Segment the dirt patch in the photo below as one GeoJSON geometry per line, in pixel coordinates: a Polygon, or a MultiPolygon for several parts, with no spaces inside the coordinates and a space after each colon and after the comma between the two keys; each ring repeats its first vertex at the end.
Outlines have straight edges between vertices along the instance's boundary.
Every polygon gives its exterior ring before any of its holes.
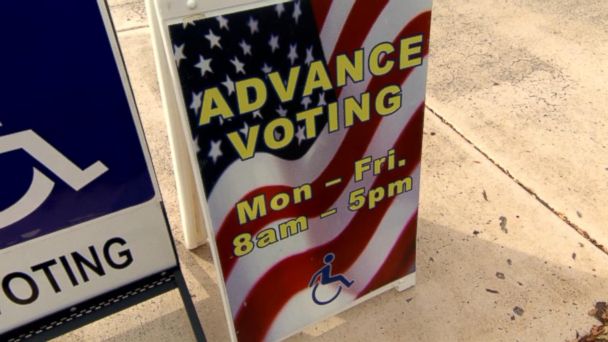
{"type": "Polygon", "coordinates": [[[501,229],[505,234],[508,233],[507,224],[507,218],[503,216],[502,216],[499,218],[500,222],[500,227],[501,229]]]}
{"type": "Polygon", "coordinates": [[[595,304],[595,308],[590,311],[589,315],[594,317],[602,324],[592,327],[589,333],[583,337],[579,337],[577,332],[577,339],[571,341],[574,342],[608,342],[608,304],[605,302],[599,302],[595,304]]]}

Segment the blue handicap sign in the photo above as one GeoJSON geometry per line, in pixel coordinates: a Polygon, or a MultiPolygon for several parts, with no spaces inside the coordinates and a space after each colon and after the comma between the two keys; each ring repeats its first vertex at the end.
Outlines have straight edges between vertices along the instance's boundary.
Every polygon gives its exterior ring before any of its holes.
{"type": "Polygon", "coordinates": [[[136,124],[107,32],[96,1],[2,1],[0,5],[0,31],[2,35],[0,106],[0,249],[20,243],[149,201],[156,195],[136,124]]]}
{"type": "Polygon", "coordinates": [[[312,276],[308,287],[313,289],[311,294],[313,302],[318,305],[325,305],[330,303],[337,299],[341,292],[343,287],[349,288],[354,284],[354,280],[350,280],[341,274],[333,274],[333,263],[335,260],[335,253],[327,253],[323,259],[324,265],[312,276]],[[330,285],[332,284],[338,284],[338,288],[334,294],[328,298],[322,299],[318,294],[319,286],[330,285]]]}

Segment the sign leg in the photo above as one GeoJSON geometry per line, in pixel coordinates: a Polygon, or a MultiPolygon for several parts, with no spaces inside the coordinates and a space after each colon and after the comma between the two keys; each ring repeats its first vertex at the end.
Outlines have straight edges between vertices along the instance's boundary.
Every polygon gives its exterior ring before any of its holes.
{"type": "Polygon", "coordinates": [[[175,279],[187,313],[189,319],[197,342],[206,342],[204,331],[198,316],[193,302],[182,273],[180,269],[175,272],[175,279]]]}

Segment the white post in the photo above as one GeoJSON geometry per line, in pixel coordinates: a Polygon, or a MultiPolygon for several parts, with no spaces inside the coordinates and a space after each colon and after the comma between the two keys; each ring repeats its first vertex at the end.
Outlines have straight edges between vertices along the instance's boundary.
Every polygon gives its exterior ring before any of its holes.
{"type": "MultiPolygon", "coordinates": [[[[171,77],[168,69],[171,61],[167,61],[163,48],[163,44],[161,36],[161,29],[155,7],[150,0],[146,0],[146,4],[153,45],[161,95],[167,124],[169,141],[171,146],[173,165],[175,175],[178,199],[183,233],[186,248],[194,249],[206,243],[207,239],[205,224],[201,207],[198,202],[197,187],[195,183],[192,165],[197,162],[191,160],[187,148],[187,142],[183,133],[184,131],[180,121],[178,105],[171,84],[171,77]]],[[[192,3],[196,8],[196,1],[188,0],[188,7],[192,3]]]]}

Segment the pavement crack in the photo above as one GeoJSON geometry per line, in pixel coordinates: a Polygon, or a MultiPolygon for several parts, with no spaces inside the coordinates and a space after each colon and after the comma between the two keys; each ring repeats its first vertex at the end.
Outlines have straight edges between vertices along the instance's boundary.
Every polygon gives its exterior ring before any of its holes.
{"type": "Polygon", "coordinates": [[[568,218],[566,215],[560,212],[552,206],[545,200],[538,195],[534,190],[516,178],[503,166],[495,160],[487,153],[480,148],[472,141],[468,138],[443,116],[426,104],[425,108],[438,118],[442,123],[448,127],[465,141],[510,179],[534,198],[542,205],[574,230],[580,235],[597,248],[608,256],[608,247],[601,244],[595,239],[590,236],[588,232],[568,218]]]}
{"type": "Polygon", "coordinates": [[[148,26],[146,23],[145,25],[141,25],[125,28],[117,30],[115,31],[118,33],[122,33],[137,30],[141,29],[148,28],[148,26]]]}

